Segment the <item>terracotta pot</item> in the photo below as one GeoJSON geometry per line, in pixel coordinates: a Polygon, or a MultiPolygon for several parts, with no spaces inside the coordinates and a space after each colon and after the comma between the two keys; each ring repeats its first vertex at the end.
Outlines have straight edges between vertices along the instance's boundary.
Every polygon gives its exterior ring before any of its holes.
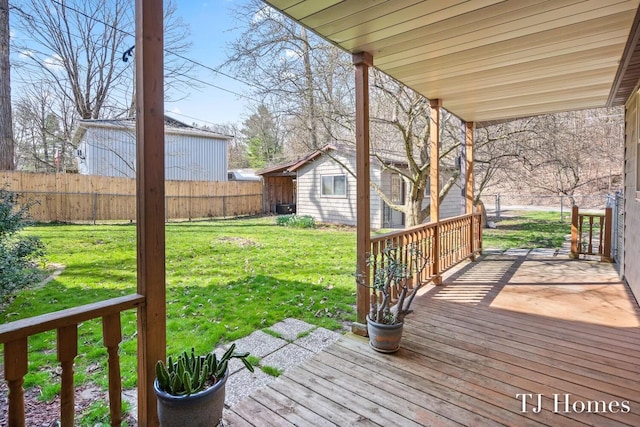
{"type": "Polygon", "coordinates": [[[154,383],[154,391],[158,399],[158,414],[161,427],[184,427],[188,426],[199,427],[204,427],[217,426],[222,418],[222,413],[224,406],[226,385],[226,381],[229,375],[228,369],[224,376],[215,384],[211,387],[200,392],[194,394],[182,396],[175,396],[167,393],[159,389],[157,378],[154,383]]]}
{"type": "Polygon", "coordinates": [[[376,351],[384,353],[392,353],[397,351],[400,347],[400,342],[403,331],[403,323],[399,323],[390,325],[374,322],[367,316],[368,333],[370,341],[370,346],[376,351]]]}

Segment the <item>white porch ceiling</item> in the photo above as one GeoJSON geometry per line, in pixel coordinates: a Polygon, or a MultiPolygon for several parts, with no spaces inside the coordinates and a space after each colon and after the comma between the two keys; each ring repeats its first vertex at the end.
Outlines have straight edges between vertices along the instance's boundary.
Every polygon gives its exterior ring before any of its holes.
{"type": "Polygon", "coordinates": [[[374,66],[430,99],[442,99],[444,107],[464,120],[484,123],[551,112],[608,106],[614,104],[619,84],[616,77],[634,21],[639,0],[304,0],[265,0],[271,5],[331,42],[352,53],[367,51],[373,56],[374,66]]]}

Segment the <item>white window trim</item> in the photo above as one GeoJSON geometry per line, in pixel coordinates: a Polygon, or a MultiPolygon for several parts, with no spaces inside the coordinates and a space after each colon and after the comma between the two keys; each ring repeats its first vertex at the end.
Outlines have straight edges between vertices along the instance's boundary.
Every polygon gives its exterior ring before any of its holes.
{"type": "MultiPolygon", "coordinates": [[[[338,198],[342,199],[347,198],[348,188],[347,189],[348,182],[346,174],[328,174],[320,176],[320,194],[322,198],[338,198]],[[345,194],[325,194],[323,190],[324,189],[323,182],[324,178],[328,177],[333,177],[331,178],[340,177],[344,177],[345,183],[345,194]]],[[[334,180],[332,180],[332,187],[335,188],[334,180]]]]}

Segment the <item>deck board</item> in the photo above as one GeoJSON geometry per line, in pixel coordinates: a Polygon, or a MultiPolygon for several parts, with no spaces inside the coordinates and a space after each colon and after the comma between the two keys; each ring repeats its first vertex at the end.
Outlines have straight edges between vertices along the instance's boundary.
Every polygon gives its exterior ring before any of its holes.
{"type": "Polygon", "coordinates": [[[631,426],[640,425],[640,310],[627,287],[619,281],[612,266],[584,261],[532,260],[522,257],[488,256],[475,263],[466,263],[449,275],[443,286],[428,288],[415,302],[415,312],[407,317],[401,350],[392,355],[378,353],[369,348],[367,339],[349,334],[302,365],[288,371],[278,379],[226,411],[226,425],[270,425],[329,426],[357,425],[510,426],[631,426]],[[562,405],[555,412],[554,401],[556,393],[562,400],[569,393],[571,402],[629,402],[630,412],[565,412],[562,405]],[[531,404],[524,413],[517,393],[543,394],[540,413],[533,413],[531,404]]]}

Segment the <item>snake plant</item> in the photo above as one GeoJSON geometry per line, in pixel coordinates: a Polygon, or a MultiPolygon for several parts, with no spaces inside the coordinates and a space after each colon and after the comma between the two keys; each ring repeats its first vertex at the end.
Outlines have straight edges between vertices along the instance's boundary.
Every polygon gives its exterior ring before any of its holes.
{"type": "Polygon", "coordinates": [[[212,386],[226,373],[229,359],[236,358],[241,360],[249,371],[253,372],[254,368],[247,359],[249,352],[240,353],[235,351],[235,344],[232,344],[219,360],[213,352],[203,356],[196,356],[193,347],[190,354],[184,352],[178,356],[175,362],[169,357],[166,365],[161,361],[156,362],[156,375],[159,389],[172,395],[179,396],[194,394],[212,386]]]}

